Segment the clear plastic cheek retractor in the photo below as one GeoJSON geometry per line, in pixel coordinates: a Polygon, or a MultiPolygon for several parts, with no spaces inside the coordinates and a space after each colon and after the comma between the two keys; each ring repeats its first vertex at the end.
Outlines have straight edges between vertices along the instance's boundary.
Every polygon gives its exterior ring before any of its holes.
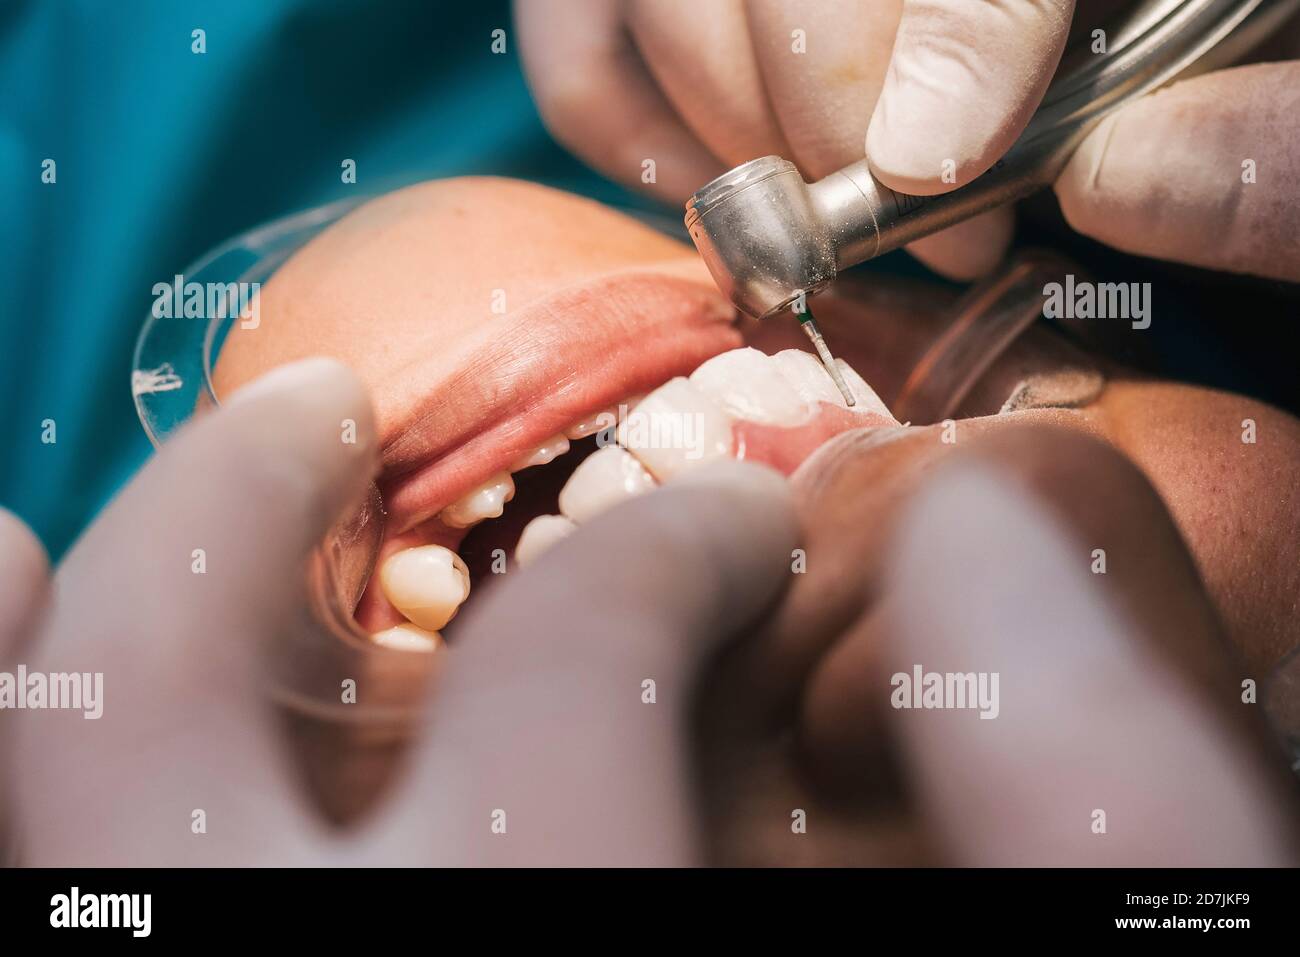
{"type": "Polygon", "coordinates": [[[1170,81],[1231,63],[1270,34],[1300,7],[1300,0],[1144,0],[1106,34],[1106,52],[1094,53],[1089,46],[1067,53],[1040,107],[1016,143],[992,168],[965,186],[937,196],[912,196],[893,192],[875,179],[865,158],[812,184],[806,183],[792,162],[777,156],[762,157],[739,166],[699,189],[686,204],[685,225],[720,289],[743,312],[761,320],[795,306],[804,329],[849,405],[853,404],[805,300],[826,288],[840,271],[1000,205],[1019,199],[1053,183],[1085,136],[1108,112],[1170,81]]]}

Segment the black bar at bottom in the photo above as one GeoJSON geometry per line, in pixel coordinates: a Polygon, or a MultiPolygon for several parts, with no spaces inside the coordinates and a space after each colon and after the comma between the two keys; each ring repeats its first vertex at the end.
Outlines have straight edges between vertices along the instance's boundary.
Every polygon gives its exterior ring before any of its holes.
{"type": "Polygon", "coordinates": [[[1295,929],[1296,872],[1283,870],[1109,870],[701,871],[101,870],[41,869],[0,871],[0,930],[7,945],[36,937],[82,944],[191,941],[208,946],[284,938],[300,945],[425,939],[435,948],[456,939],[497,943],[502,933],[518,932],[533,948],[590,938],[616,950],[636,939],[660,944],[723,933],[732,946],[747,938],[771,943],[769,935],[783,930],[810,938],[844,934],[864,945],[895,937],[929,945],[949,940],[983,943],[1106,938],[1143,941],[1209,939],[1226,945],[1252,935],[1283,935],[1295,929]]]}

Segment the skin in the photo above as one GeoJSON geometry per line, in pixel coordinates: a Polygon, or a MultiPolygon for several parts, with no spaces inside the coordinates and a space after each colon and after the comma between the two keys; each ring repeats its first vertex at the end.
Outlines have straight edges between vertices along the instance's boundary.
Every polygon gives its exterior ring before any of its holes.
{"type": "MultiPolygon", "coordinates": [[[[430,660],[381,651],[333,658],[315,630],[296,645],[300,564],[338,515],[348,513],[384,458],[384,437],[401,430],[366,401],[367,382],[333,361],[296,362],[237,391],[223,352],[222,410],[199,418],[110,508],[59,569],[58,600],[42,614],[19,607],[14,621],[38,621],[34,635],[5,626],[2,651],[26,646],[30,668],[102,669],[118,700],[91,737],[78,713],[28,714],[0,737],[6,760],[18,763],[8,811],[28,863],[1032,863],[1284,863],[1294,846],[1279,763],[1268,756],[1257,710],[1241,708],[1234,652],[1166,496],[1105,436],[1125,406],[962,418],[955,446],[939,441],[942,426],[848,431],[821,448],[789,483],[751,465],[698,474],[605,515],[467,611],[462,643],[433,661],[438,684],[426,714],[407,711],[400,734],[348,736],[328,713],[313,721],[294,703],[294,761],[284,761],[283,708],[268,708],[266,677],[300,688],[310,655],[320,691],[358,674],[367,701],[420,702],[430,660]],[[1009,711],[993,739],[943,715],[883,713],[887,673],[917,660],[1002,669],[1009,711]],[[1078,842],[1075,800],[1109,809],[1117,842],[1078,842]],[[197,842],[183,822],[198,805],[238,838],[197,842]],[[505,802],[516,838],[501,842],[479,821],[505,802]],[[1106,542],[1114,574],[1086,575],[1092,543],[1106,542]],[[193,575],[189,557],[195,542],[208,543],[211,573],[193,575]],[[647,675],[659,683],[659,709],[647,709],[636,693],[647,675]],[[792,842],[791,807],[809,814],[809,833],[792,842]],[[377,811],[363,794],[378,774],[387,800],[377,811]],[[788,574],[795,544],[810,556],[807,574],[788,574]],[[356,421],[359,444],[339,443],[337,422],[356,421]],[[1041,614],[1077,607],[1088,611],[1044,626],[1041,614]],[[93,798],[77,785],[91,767],[102,783],[93,798]],[[1015,807],[1059,809],[1057,817],[1007,815],[1015,807]],[[347,836],[326,830],[312,808],[322,805],[347,836]],[[124,543],[150,561],[119,562],[124,543]],[[1188,841],[1213,819],[1216,839],[1188,841]]],[[[414,223],[387,252],[393,278],[454,285],[505,273],[505,262],[422,260],[410,239],[437,235],[446,204],[405,205],[414,223]]],[[[936,304],[929,295],[892,292],[864,309],[862,331],[907,355],[936,304]]],[[[1144,416],[1156,406],[1181,443],[1198,450],[1200,390],[1134,382],[1144,416]]],[[[324,299],[311,317],[317,332],[282,337],[363,349],[393,337],[357,336],[355,317],[324,299]]],[[[517,190],[484,223],[483,251],[527,232],[532,214],[517,190]]],[[[426,195],[448,190],[484,209],[496,183],[462,181],[421,188],[426,195]]],[[[1060,352],[1031,344],[997,375],[1015,376],[1060,352]]],[[[1161,479],[1199,505],[1182,461],[1161,479]]],[[[1220,479],[1267,487],[1246,461],[1220,479]]],[[[42,579],[40,561],[7,571],[6,580],[42,579]]],[[[1215,508],[1257,520],[1233,495],[1220,495],[1215,508]]],[[[455,350],[445,328],[422,347],[455,350]]],[[[634,250],[641,227],[615,220],[634,250]]],[[[355,238],[384,244],[393,224],[355,238]]],[[[1153,471],[1164,469],[1163,444],[1151,445],[1153,471]]],[[[858,366],[892,390],[888,377],[865,361],[858,366]]],[[[267,309],[259,335],[281,327],[267,309]]],[[[380,288],[400,311],[400,286],[380,288]]]]}

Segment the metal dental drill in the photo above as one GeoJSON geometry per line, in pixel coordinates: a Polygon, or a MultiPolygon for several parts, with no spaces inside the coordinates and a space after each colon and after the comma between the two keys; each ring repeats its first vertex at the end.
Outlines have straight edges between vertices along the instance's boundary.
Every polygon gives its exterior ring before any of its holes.
{"type": "MultiPolygon", "coordinates": [[[[699,189],[686,204],[685,225],[721,291],[743,312],[762,320],[827,288],[838,272],[1000,205],[1013,202],[1053,183],[1085,136],[1108,112],[1172,80],[1229,64],[1281,25],[1300,5],[1300,0],[1145,0],[1105,34],[1105,53],[1082,49],[1063,61],[1037,112],[1009,152],[988,171],[965,186],[937,196],[912,196],[893,192],[875,179],[865,158],[810,185],[804,181],[793,163],[774,155],[740,165],[699,189]]],[[[809,311],[800,320],[849,406],[854,404],[809,311]]]]}

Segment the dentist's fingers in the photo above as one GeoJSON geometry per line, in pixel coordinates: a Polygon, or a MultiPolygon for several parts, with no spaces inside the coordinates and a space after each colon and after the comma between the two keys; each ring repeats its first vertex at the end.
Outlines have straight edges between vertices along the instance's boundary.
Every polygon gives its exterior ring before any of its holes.
{"type": "Polygon", "coordinates": [[[1073,0],[906,0],[888,73],[867,133],[866,150],[874,174],[892,189],[921,196],[943,193],[972,181],[1006,152],[1034,113],[1053,75],[1065,43],[1074,6],[1073,0]]]}
{"type": "Polygon", "coordinates": [[[545,124],[558,141],[603,173],[620,182],[638,185],[675,204],[684,203],[693,191],[726,169],[676,115],[652,78],[628,34],[619,0],[529,0],[515,4],[514,13],[525,74],[545,124]],[[654,181],[647,182],[646,160],[654,160],[654,181]]]}
{"type": "MultiPolygon", "coordinates": [[[[0,669],[12,671],[31,646],[32,632],[50,590],[48,561],[43,546],[29,528],[16,516],[0,507],[0,669]]],[[[16,863],[17,847],[16,823],[11,805],[12,791],[3,783],[14,779],[11,752],[14,742],[5,723],[5,715],[0,717],[0,784],[0,866],[12,866],[16,863]]]]}
{"type": "Polygon", "coordinates": [[[43,546],[29,528],[16,516],[0,507],[0,665],[12,660],[24,647],[49,592],[49,565],[43,546]]]}
{"type": "Polygon", "coordinates": [[[377,462],[370,402],[355,376],[334,360],[310,359],[279,368],[234,394],[223,409],[192,424],[153,460],[97,521],[60,567],[55,581],[61,597],[44,625],[34,670],[103,676],[93,721],[79,710],[26,712],[20,725],[18,799],[22,814],[25,860],[41,864],[287,863],[312,859],[311,813],[284,763],[283,746],[267,696],[268,649],[302,600],[303,560],[343,510],[362,493],[377,462]]]}
{"type": "MultiPolygon", "coordinates": [[[[1107,594],[1093,548],[1109,543],[1087,540],[1056,509],[1042,504],[1012,472],[993,462],[967,459],[942,471],[920,492],[904,514],[883,591],[881,634],[885,643],[878,693],[896,707],[888,713],[912,788],[945,848],[957,862],[990,866],[1047,865],[1278,865],[1293,862],[1294,837],[1281,800],[1281,766],[1270,768],[1259,740],[1243,732],[1241,686],[1222,673],[1208,681],[1191,679],[1165,650],[1179,629],[1208,636],[1217,630],[1186,553],[1153,574],[1185,578],[1179,586],[1149,597],[1164,613],[1134,614],[1107,594]],[[971,695],[962,706],[949,680],[934,693],[910,685],[917,672],[964,676],[971,695]]],[[[1124,549],[1110,553],[1109,575],[1140,576],[1124,549]]],[[[1155,538],[1177,538],[1166,515],[1155,538]]],[[[1084,499],[1082,512],[1104,504],[1084,499]]]]}
{"type": "Polygon", "coordinates": [[[194,621],[240,629],[234,634],[251,634],[291,603],[296,568],[348,505],[358,500],[377,467],[377,446],[370,403],[359,381],[341,362],[312,358],[279,367],[235,393],[216,414],[199,420],[160,452],[110,506],[60,566],[58,579],[77,579],[80,604],[116,611],[131,619],[147,608],[155,633],[167,628],[190,633],[194,621]]]}
{"type": "Polygon", "coordinates": [[[865,133],[886,75],[903,0],[751,0],[746,5],[753,45],[770,104],[793,151],[789,156],[811,180],[819,179],[863,158],[865,133]]]}
{"type": "MultiPolygon", "coordinates": [[[[787,154],[812,181],[822,178],[863,158],[866,134],[890,66],[904,0],[755,0],[746,6],[766,94],[793,153],[787,154]]],[[[1012,238],[1013,216],[1009,208],[999,208],[909,245],[907,250],[940,274],[966,281],[990,271],[1001,259],[1012,238]]]]}
{"type": "Polygon", "coordinates": [[[1075,229],[1125,251],[1207,267],[1293,281],[1300,280],[1300,195],[1294,176],[1300,165],[1300,61],[1246,66],[1190,79],[1135,102],[1107,118],[1080,147],[1055,186],[1064,214],[1075,229]]]}
{"type": "MultiPolygon", "coordinates": [[[[770,107],[741,0],[715,0],[702,4],[695,0],[632,0],[627,11],[629,28],[651,74],[682,119],[715,156],[730,167],[767,154],[793,155],[770,107]]],[[[704,184],[703,180],[693,185],[692,190],[704,184]]]]}
{"type": "Polygon", "coordinates": [[[398,858],[451,864],[574,865],[681,865],[697,860],[687,728],[697,674],[709,655],[752,623],[788,583],[797,528],[786,482],[763,467],[727,462],[616,509],[558,545],[539,563],[503,584],[472,615],[451,654],[435,698],[428,738],[417,751],[415,770],[398,805],[371,838],[376,860],[398,858]]]}

